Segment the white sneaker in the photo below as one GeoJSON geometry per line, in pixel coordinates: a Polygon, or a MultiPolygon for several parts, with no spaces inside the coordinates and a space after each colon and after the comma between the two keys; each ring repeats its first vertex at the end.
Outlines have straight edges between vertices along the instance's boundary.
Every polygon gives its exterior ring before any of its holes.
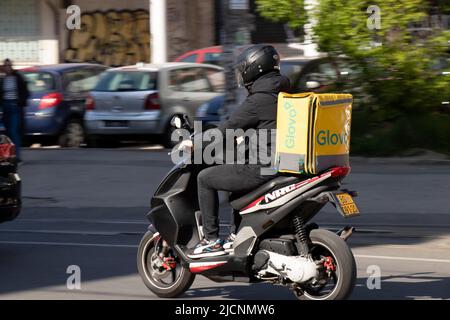
{"type": "Polygon", "coordinates": [[[222,245],[222,240],[218,239],[214,241],[210,241],[206,239],[203,239],[194,249],[191,253],[187,255],[190,258],[198,258],[207,257],[218,256],[226,254],[226,253],[222,245]]]}
{"type": "Polygon", "coordinates": [[[231,233],[225,240],[223,245],[223,249],[227,252],[233,251],[233,243],[236,237],[237,236],[233,233],[231,233]]]}

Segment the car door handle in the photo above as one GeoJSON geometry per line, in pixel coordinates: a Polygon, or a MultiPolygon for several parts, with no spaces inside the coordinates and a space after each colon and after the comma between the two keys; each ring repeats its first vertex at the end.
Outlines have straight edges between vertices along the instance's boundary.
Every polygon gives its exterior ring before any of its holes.
{"type": "Polygon", "coordinates": [[[182,101],[190,101],[190,98],[186,97],[182,99],[184,100],[182,101]]]}

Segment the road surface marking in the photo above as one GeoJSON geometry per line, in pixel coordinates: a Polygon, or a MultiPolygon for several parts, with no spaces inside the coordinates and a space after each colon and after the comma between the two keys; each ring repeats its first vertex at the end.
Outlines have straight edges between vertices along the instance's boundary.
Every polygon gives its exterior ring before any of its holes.
{"type": "Polygon", "coordinates": [[[375,259],[394,260],[414,261],[427,262],[433,262],[450,263],[450,260],[442,259],[437,259],[419,258],[407,257],[389,256],[385,256],[367,255],[355,255],[356,258],[366,258],[375,259]]]}
{"type": "MultiPolygon", "coordinates": [[[[128,248],[137,248],[139,245],[132,245],[110,244],[77,243],[55,242],[37,242],[15,241],[0,241],[0,244],[7,244],[30,245],[45,245],[66,246],[70,246],[105,247],[128,248]]],[[[431,262],[450,263],[450,260],[442,259],[415,258],[411,257],[386,256],[369,255],[355,255],[356,258],[368,258],[372,259],[393,260],[417,261],[424,262],[431,262]]]]}
{"type": "Polygon", "coordinates": [[[78,235],[101,236],[105,236],[128,235],[142,235],[146,232],[138,231],[91,231],[85,230],[87,231],[79,230],[41,230],[33,229],[35,230],[27,229],[0,229],[0,232],[17,233],[26,233],[49,234],[63,234],[78,235]]]}
{"type": "Polygon", "coordinates": [[[137,245],[131,245],[109,244],[103,244],[81,243],[76,243],[54,242],[36,242],[16,241],[0,241],[0,244],[6,244],[33,245],[45,245],[66,246],[81,246],[102,247],[107,247],[128,248],[136,248],[139,246],[137,245]]]}
{"type": "Polygon", "coordinates": [[[100,224],[132,224],[145,225],[149,225],[149,222],[145,221],[133,220],[103,220],[81,219],[49,219],[43,218],[45,219],[38,219],[22,218],[17,220],[16,219],[16,224],[20,222],[34,222],[38,223],[43,222],[51,222],[55,223],[64,222],[77,222],[81,223],[100,224]]]}
{"type": "MultiPolygon", "coordinates": [[[[69,219],[45,218],[41,219],[37,218],[36,219],[26,218],[20,218],[15,221],[17,225],[19,222],[29,222],[33,223],[50,222],[54,223],[73,222],[85,223],[94,224],[126,224],[149,225],[149,222],[144,220],[143,221],[137,220],[104,220],[82,219],[69,219]]],[[[220,223],[220,226],[229,227],[232,225],[229,223],[220,223]]]]}

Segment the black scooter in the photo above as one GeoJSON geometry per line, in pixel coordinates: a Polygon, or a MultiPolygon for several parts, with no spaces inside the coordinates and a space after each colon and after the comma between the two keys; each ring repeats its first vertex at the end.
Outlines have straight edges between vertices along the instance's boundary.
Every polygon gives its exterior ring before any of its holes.
{"type": "MultiPolygon", "coordinates": [[[[352,217],[358,215],[359,211],[353,200],[357,193],[341,189],[341,182],[349,173],[350,167],[333,167],[318,175],[309,177],[297,175],[280,175],[244,196],[236,199],[230,203],[233,208],[239,211],[242,218],[231,251],[221,256],[191,259],[187,255],[203,236],[197,198],[197,175],[200,169],[195,165],[182,160],[168,174],[161,183],[151,201],[151,212],[147,215],[152,224],[140,243],[137,258],[138,270],[146,286],[158,296],[167,298],[179,296],[189,289],[197,273],[217,282],[237,281],[244,282],[266,282],[285,286],[291,289],[297,298],[304,300],[320,300],[345,299],[351,294],[356,280],[356,266],[354,257],[346,241],[355,229],[347,227],[335,233],[321,229],[314,223],[308,223],[328,202],[332,203],[344,217],[352,217]]],[[[191,128],[186,118],[175,117],[171,122],[175,127],[191,128]]]]}

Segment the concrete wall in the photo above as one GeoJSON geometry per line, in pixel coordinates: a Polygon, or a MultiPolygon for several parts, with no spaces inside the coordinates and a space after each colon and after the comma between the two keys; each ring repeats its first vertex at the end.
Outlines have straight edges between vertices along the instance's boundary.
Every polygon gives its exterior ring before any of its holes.
{"type": "Polygon", "coordinates": [[[14,1],[12,0],[1,0],[0,5],[0,60],[7,58],[11,58],[18,68],[25,63],[39,63],[40,49],[40,22],[39,18],[40,8],[40,4],[35,0],[14,1]]]}
{"type": "Polygon", "coordinates": [[[45,1],[39,1],[40,19],[40,30],[39,53],[39,64],[54,64],[59,62],[59,38],[58,40],[59,32],[59,9],[56,1],[52,0],[45,1]]]}
{"type": "MultiPolygon", "coordinates": [[[[56,0],[28,0],[33,2],[36,6],[36,14],[31,17],[38,17],[39,21],[32,31],[12,37],[3,37],[0,29],[0,52],[1,56],[23,57],[22,61],[17,61],[19,65],[49,64],[67,61],[90,61],[102,63],[109,65],[120,65],[133,64],[139,61],[149,62],[151,41],[150,32],[150,0],[74,0],[70,1],[56,0]],[[80,6],[82,17],[82,30],[69,30],[66,25],[68,15],[64,6],[70,4],[80,6]]],[[[168,60],[170,61],[187,51],[214,45],[214,21],[215,23],[213,0],[167,0],[167,14],[168,60]]],[[[20,9],[18,2],[8,0],[10,5],[9,14],[13,14],[20,9]]],[[[16,22],[18,30],[21,26],[20,22],[16,22]]]]}
{"type": "Polygon", "coordinates": [[[187,51],[214,45],[215,33],[214,0],[168,0],[167,7],[167,21],[169,49],[169,60],[172,60],[183,53],[187,51]]]}

